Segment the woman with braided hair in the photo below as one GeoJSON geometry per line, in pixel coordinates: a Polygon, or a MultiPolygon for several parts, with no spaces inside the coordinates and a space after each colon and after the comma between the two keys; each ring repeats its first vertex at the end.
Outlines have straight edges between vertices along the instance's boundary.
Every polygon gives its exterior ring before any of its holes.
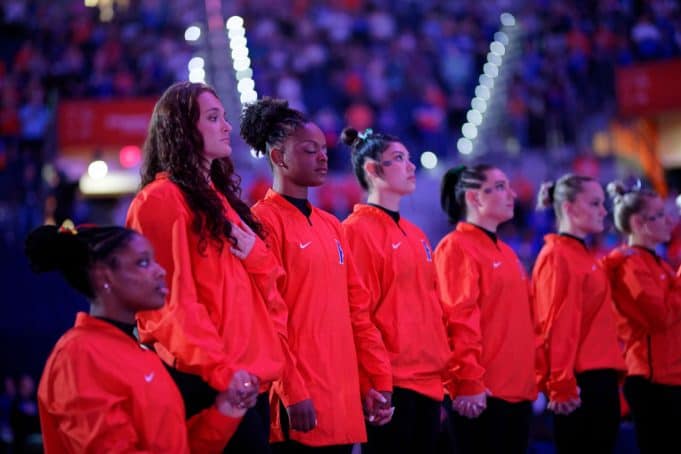
{"type": "Polygon", "coordinates": [[[669,240],[672,226],[670,219],[666,214],[663,200],[654,192],[636,185],[630,188],[620,181],[613,181],[607,187],[613,202],[615,227],[625,236],[626,243],[612,251],[603,261],[610,280],[618,321],[618,334],[623,343],[627,373],[624,385],[624,394],[632,413],[639,447],[642,453],[665,452],[678,441],[678,428],[681,424],[681,276],[677,276],[671,266],[656,253],[656,247],[669,240]]]}
{"type": "Polygon", "coordinates": [[[282,426],[279,448],[284,452],[303,452],[312,451],[349,453],[354,443],[365,441],[366,434],[362,416],[362,400],[365,407],[365,414],[372,424],[385,424],[393,414],[390,405],[392,378],[389,359],[379,332],[369,316],[370,297],[355,269],[354,260],[339,221],[332,215],[310,204],[307,199],[309,188],[323,184],[326,178],[328,161],[325,137],[319,127],[298,111],[290,108],[285,100],[264,98],[246,107],[242,114],[241,137],[259,153],[267,157],[273,173],[273,185],[264,198],[253,206],[253,211],[265,228],[267,242],[286,270],[286,277],[279,281],[279,287],[288,307],[288,334],[294,361],[287,365],[283,378],[275,385],[272,402],[278,409],[280,400],[285,408],[274,420],[275,428],[282,426]]]}
{"type": "Polygon", "coordinates": [[[450,346],[453,354],[448,368],[446,386],[453,402],[449,411],[456,453],[525,453],[528,447],[531,404],[537,394],[534,376],[534,356],[535,340],[532,322],[528,280],[515,252],[497,236],[497,226],[513,218],[515,194],[505,174],[498,168],[482,164],[472,167],[461,166],[449,170],[443,177],[441,191],[441,205],[455,229],[440,241],[434,255],[450,346]]]}
{"type": "Polygon", "coordinates": [[[430,242],[419,228],[400,215],[400,200],[414,191],[416,186],[415,168],[404,145],[395,137],[367,130],[361,133],[352,128],[344,128],[341,138],[352,149],[352,164],[359,183],[368,193],[367,204],[356,204],[352,213],[342,224],[359,272],[371,295],[371,309],[372,319],[380,331],[391,359],[394,386],[393,403],[397,410],[390,423],[383,426],[367,425],[368,441],[363,449],[365,453],[392,453],[435,452],[440,430],[440,411],[444,393],[442,383],[450,353],[447,341],[430,242]]]}
{"type": "Polygon", "coordinates": [[[567,174],[555,181],[543,184],[538,195],[538,209],[553,209],[557,217],[558,233],[546,235],[544,244],[535,263],[532,276],[532,290],[535,324],[539,337],[537,378],[549,401],[548,407],[554,414],[554,437],[559,453],[593,452],[604,453],[613,452],[620,422],[618,379],[624,365],[617,339],[610,285],[606,274],[586,244],[587,236],[603,232],[606,213],[604,206],[605,198],[601,185],[591,177],[567,174]]]}
{"type": "Polygon", "coordinates": [[[165,273],[155,260],[152,248],[144,237],[127,228],[89,226],[76,229],[69,221],[61,227],[43,226],[31,232],[26,241],[26,254],[33,270],[37,272],[59,271],[71,286],[89,299],[90,312],[77,314],[75,326],[60,338],[49,357],[38,390],[39,409],[45,453],[116,452],[221,452],[248,407],[255,405],[257,378],[241,370],[235,372],[226,390],[217,395],[212,406],[191,418],[186,425],[182,399],[173,381],[154,352],[140,347],[135,334],[135,315],[142,311],[161,308],[168,290],[164,280],[165,273]]]}

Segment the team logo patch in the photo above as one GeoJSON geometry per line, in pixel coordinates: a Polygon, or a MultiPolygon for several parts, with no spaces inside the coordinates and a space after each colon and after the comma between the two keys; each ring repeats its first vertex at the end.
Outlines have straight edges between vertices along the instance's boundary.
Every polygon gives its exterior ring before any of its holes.
{"type": "Polygon", "coordinates": [[[336,239],[336,243],[338,254],[339,260],[339,264],[344,264],[344,252],[342,247],[340,241],[336,239]]]}
{"type": "Polygon", "coordinates": [[[422,239],[421,242],[425,251],[427,260],[428,262],[432,262],[432,251],[429,245],[425,239],[422,239]]]}

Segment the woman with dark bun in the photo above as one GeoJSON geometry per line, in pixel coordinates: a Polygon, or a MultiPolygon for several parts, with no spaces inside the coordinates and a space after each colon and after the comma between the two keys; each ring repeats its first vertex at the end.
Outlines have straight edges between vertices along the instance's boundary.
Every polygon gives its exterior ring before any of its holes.
{"type": "Polygon", "coordinates": [[[440,241],[434,254],[449,341],[453,356],[448,368],[446,385],[452,400],[450,416],[456,453],[525,453],[528,447],[531,404],[537,394],[534,376],[534,351],[535,343],[527,277],[514,251],[497,236],[498,225],[513,218],[515,194],[504,172],[493,166],[481,164],[472,167],[462,166],[448,170],[442,180],[441,205],[455,229],[440,241]]]}
{"type": "Polygon", "coordinates": [[[549,400],[548,409],[554,412],[554,436],[559,453],[597,452],[602,453],[613,452],[620,421],[618,386],[619,373],[625,369],[616,334],[615,318],[607,275],[586,245],[587,237],[603,231],[606,212],[604,205],[604,192],[600,184],[590,177],[568,174],[555,181],[542,184],[538,199],[538,209],[553,209],[557,219],[558,234],[548,234],[533,269],[532,285],[535,325],[540,337],[539,342],[537,375],[541,389],[545,391],[549,400]]]}
{"type": "Polygon", "coordinates": [[[391,398],[397,410],[390,423],[383,426],[367,425],[368,442],[362,451],[366,453],[435,453],[439,434],[444,371],[450,356],[429,238],[416,226],[399,215],[400,200],[415,190],[415,167],[406,148],[397,138],[367,130],[361,133],[350,127],[342,132],[342,141],[352,149],[352,164],[359,183],[368,193],[367,204],[356,204],[351,215],[342,224],[359,273],[371,295],[371,317],[381,334],[391,359],[394,390],[391,398]]]}
{"type": "Polygon", "coordinates": [[[281,402],[286,411],[280,412],[273,424],[285,442],[278,447],[284,452],[305,452],[322,448],[326,451],[351,453],[352,444],[367,440],[362,415],[363,401],[367,419],[376,424],[385,424],[391,417],[390,399],[392,380],[389,359],[379,332],[370,320],[370,298],[357,273],[339,221],[332,215],[311,205],[307,199],[309,188],[323,184],[326,178],[328,157],[325,138],[320,128],[298,111],[290,108],[285,100],[265,98],[245,107],[241,120],[241,135],[250,146],[269,160],[273,174],[273,185],[264,198],[253,206],[253,211],[265,228],[267,242],[286,270],[286,277],[279,281],[279,287],[289,308],[288,329],[290,346],[295,360],[288,364],[282,379],[274,388],[272,404],[279,408],[281,402]]]}
{"type": "Polygon", "coordinates": [[[59,271],[70,285],[89,299],[90,312],[77,314],[75,326],[60,338],[49,357],[38,389],[38,400],[45,453],[118,452],[221,452],[248,407],[255,404],[257,379],[244,371],[235,371],[226,390],[217,396],[212,406],[193,417],[185,425],[185,411],[181,396],[162,363],[153,351],[141,347],[135,336],[135,315],[142,311],[158,309],[163,305],[167,290],[164,270],[155,260],[151,246],[146,239],[133,231],[122,227],[75,227],[68,221],[61,227],[43,226],[30,233],[26,241],[26,253],[34,272],[59,271]]]}
{"type": "Polygon", "coordinates": [[[142,169],[142,188],[132,202],[127,215],[127,225],[145,235],[157,251],[158,261],[167,271],[168,296],[166,305],[159,309],[138,314],[138,322],[143,341],[154,343],[162,359],[173,368],[190,414],[210,403],[215,393],[225,389],[236,369],[245,369],[259,378],[261,395],[257,406],[246,413],[226,452],[269,452],[269,413],[267,392],[272,382],[280,377],[286,352],[286,307],[276,287],[276,280],[284,272],[260,237],[262,229],[240,197],[240,179],[235,173],[231,159],[230,133],[232,128],[226,119],[224,107],[211,87],[199,83],[181,82],[170,86],[155,105],[144,147],[144,163],[142,169]]]}
{"type": "Polygon", "coordinates": [[[656,247],[669,240],[672,226],[670,219],[666,214],[663,200],[654,192],[640,187],[628,188],[620,180],[609,184],[607,189],[613,201],[615,226],[625,237],[627,243],[612,251],[604,260],[613,290],[613,298],[618,316],[618,333],[624,347],[627,376],[624,386],[624,393],[634,420],[639,447],[642,453],[668,452],[669,447],[678,444],[678,430],[681,425],[681,277],[676,276],[671,266],[656,253],[656,247]]]}

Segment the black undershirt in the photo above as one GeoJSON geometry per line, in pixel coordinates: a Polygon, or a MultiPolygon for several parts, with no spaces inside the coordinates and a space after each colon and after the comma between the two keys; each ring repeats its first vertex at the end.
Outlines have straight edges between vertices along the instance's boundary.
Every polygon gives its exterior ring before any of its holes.
{"type": "Polygon", "coordinates": [[[136,324],[130,324],[111,319],[103,317],[94,317],[100,320],[107,322],[113,325],[135,340],[135,342],[139,342],[135,334],[136,332],[136,324]]]}
{"type": "Polygon", "coordinates": [[[297,208],[308,218],[311,214],[312,210],[309,203],[307,199],[302,199],[289,196],[282,194],[282,198],[283,197],[297,208]]]}
{"type": "Polygon", "coordinates": [[[400,217],[400,213],[397,211],[390,210],[384,207],[377,204],[372,203],[368,203],[369,206],[372,206],[379,209],[383,211],[387,214],[397,223],[399,223],[400,217]]]}
{"type": "Polygon", "coordinates": [[[585,249],[589,249],[588,248],[584,239],[581,238],[576,236],[569,233],[563,232],[559,232],[559,235],[562,236],[570,238],[575,240],[582,244],[582,245],[585,249]]]}
{"type": "Polygon", "coordinates": [[[497,242],[497,234],[482,227],[472,223],[469,223],[473,226],[477,228],[487,235],[496,245],[497,242]]]}

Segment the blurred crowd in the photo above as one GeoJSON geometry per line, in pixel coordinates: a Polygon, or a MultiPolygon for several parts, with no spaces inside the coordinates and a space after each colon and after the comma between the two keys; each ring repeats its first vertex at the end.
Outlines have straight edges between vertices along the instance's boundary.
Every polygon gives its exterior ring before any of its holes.
{"type": "MultiPolygon", "coordinates": [[[[528,1],[354,0],[272,2],[264,0],[223,2],[223,14],[244,16],[257,93],[282,97],[310,115],[325,131],[331,150],[331,166],[342,179],[321,204],[342,216],[361,195],[349,176],[348,151],[337,145],[339,132],[347,123],[361,130],[369,126],[399,136],[411,150],[415,160],[423,150],[432,150],[447,162],[457,158],[456,143],[493,36],[500,27],[500,12],[512,11],[521,32],[517,41],[498,129],[490,132],[510,141],[524,154],[542,156],[545,166],[528,166],[522,158],[514,157],[521,215],[512,229],[519,240],[536,236],[538,219],[531,212],[538,181],[574,169],[599,172],[607,178],[616,170],[614,161],[594,157],[579,127],[589,116],[615,113],[614,72],[617,66],[681,56],[681,7],[673,0],[528,1]],[[333,196],[345,195],[340,207],[333,196]],[[562,150],[555,164],[554,148],[562,150]]],[[[60,99],[158,96],[171,82],[188,78],[187,63],[198,47],[183,40],[185,27],[205,20],[204,2],[147,0],[118,2],[112,21],[101,22],[98,8],[87,8],[80,0],[5,0],[0,7],[0,93],[0,232],[5,243],[13,243],[46,217],[88,216],[74,184],[50,164],[58,153],[55,135],[55,109],[60,99]]],[[[246,176],[246,192],[257,196],[268,182],[246,176]]]]}

